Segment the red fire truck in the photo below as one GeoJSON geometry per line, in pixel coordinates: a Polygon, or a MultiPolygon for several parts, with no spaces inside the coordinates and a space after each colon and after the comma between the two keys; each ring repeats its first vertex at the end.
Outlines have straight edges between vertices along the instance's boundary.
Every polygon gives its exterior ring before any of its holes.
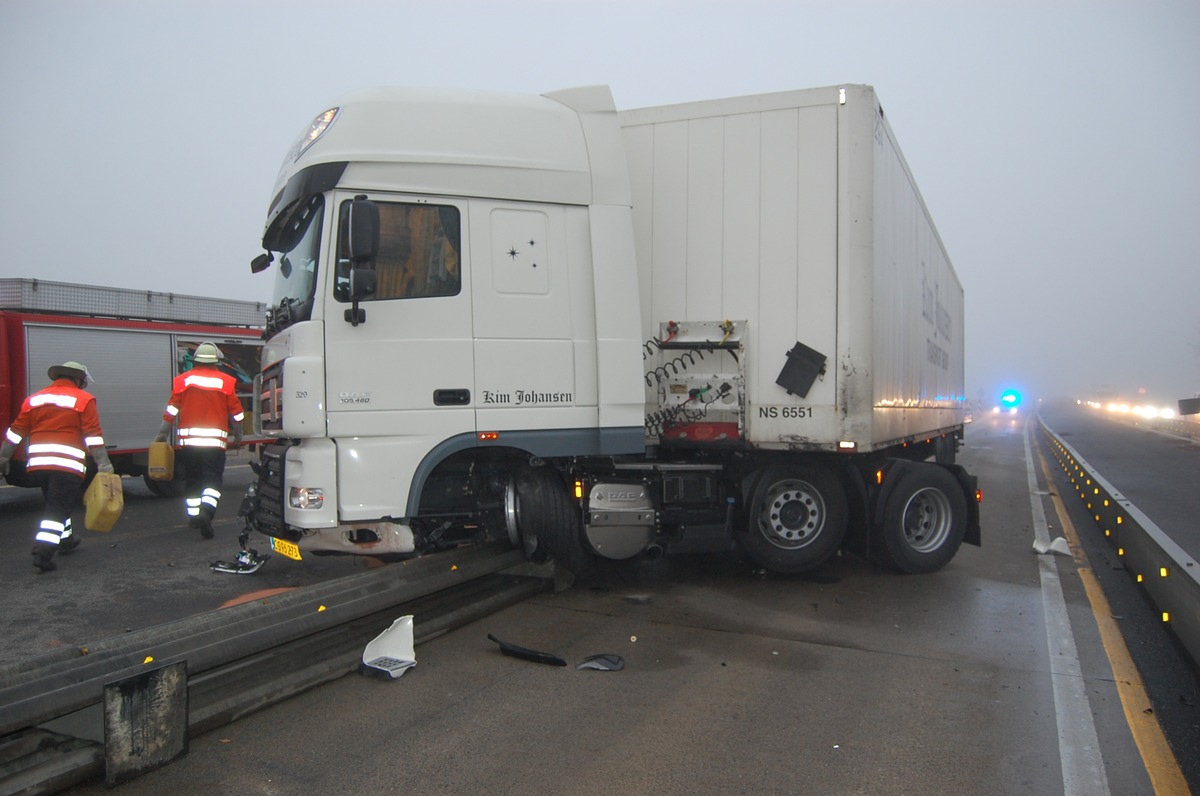
{"type": "MultiPolygon", "coordinates": [[[[191,356],[200,341],[216,342],[225,356],[222,366],[238,379],[238,394],[247,409],[244,444],[253,442],[250,411],[253,375],[257,372],[266,307],[264,303],[65,283],[26,278],[0,278],[0,431],[15,420],[25,396],[48,385],[47,368],[70,360],[85,364],[92,377],[87,390],[96,396],[108,452],[117,474],[144,478],[149,488],[159,495],[179,495],[181,483],[153,481],[146,477],[148,447],[158,430],[175,375],[191,368],[191,356]]],[[[23,451],[16,453],[6,481],[14,486],[31,486],[25,476],[23,451]]]]}

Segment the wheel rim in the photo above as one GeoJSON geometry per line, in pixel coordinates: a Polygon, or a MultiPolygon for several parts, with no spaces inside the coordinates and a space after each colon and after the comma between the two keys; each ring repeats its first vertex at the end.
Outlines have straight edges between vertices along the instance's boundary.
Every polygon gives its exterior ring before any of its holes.
{"type": "Polygon", "coordinates": [[[926,553],[939,549],[945,542],[951,533],[953,518],[951,504],[947,495],[938,489],[926,488],[914,493],[906,505],[903,516],[903,529],[906,542],[915,552],[926,553]]]}
{"type": "Polygon", "coordinates": [[[521,527],[520,518],[520,501],[517,491],[515,479],[510,479],[505,491],[504,500],[504,505],[506,529],[511,543],[515,546],[521,548],[527,557],[532,556],[538,547],[538,540],[535,534],[528,530],[521,527]]]}
{"type": "Polygon", "coordinates": [[[783,549],[799,549],[813,542],[819,535],[825,524],[827,514],[824,502],[819,491],[805,481],[790,479],[774,483],[764,496],[759,514],[759,530],[771,544],[783,549]]]}

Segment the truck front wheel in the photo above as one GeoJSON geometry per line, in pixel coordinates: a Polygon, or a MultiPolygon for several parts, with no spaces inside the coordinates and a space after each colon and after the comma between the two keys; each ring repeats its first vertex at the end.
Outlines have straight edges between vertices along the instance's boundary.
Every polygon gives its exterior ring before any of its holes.
{"type": "Polygon", "coordinates": [[[832,473],[814,466],[795,465],[768,468],[757,481],[751,500],[746,530],[739,537],[740,546],[751,560],[768,570],[788,574],[806,571],[822,564],[838,550],[845,536],[847,521],[846,497],[840,484],[832,473]]]}
{"type": "Polygon", "coordinates": [[[527,558],[532,561],[544,561],[551,557],[570,572],[578,573],[583,569],[587,555],[583,547],[581,518],[571,502],[564,484],[556,471],[548,466],[520,467],[514,474],[506,494],[506,517],[510,539],[524,550],[527,558]]]}
{"type": "Polygon", "coordinates": [[[918,574],[930,573],[942,568],[954,557],[963,540],[967,515],[966,498],[959,483],[949,471],[936,465],[925,463],[913,467],[903,474],[885,502],[882,524],[875,530],[872,548],[879,562],[907,573],[918,574]]]}

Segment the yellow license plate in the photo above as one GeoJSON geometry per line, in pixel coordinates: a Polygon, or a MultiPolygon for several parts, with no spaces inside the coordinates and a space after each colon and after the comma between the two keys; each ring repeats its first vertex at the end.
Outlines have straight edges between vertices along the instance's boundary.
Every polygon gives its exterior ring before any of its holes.
{"type": "Polygon", "coordinates": [[[298,561],[302,560],[301,553],[297,545],[291,542],[274,537],[271,537],[271,542],[272,550],[284,556],[298,561]]]}

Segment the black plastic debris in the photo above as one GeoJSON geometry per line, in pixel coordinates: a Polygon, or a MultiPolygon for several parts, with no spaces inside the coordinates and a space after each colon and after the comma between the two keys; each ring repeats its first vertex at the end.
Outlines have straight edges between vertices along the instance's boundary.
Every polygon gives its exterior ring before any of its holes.
{"type": "Polygon", "coordinates": [[[576,666],[577,670],[589,669],[603,671],[618,671],[624,668],[624,659],[617,655],[605,653],[593,655],[586,658],[576,666]]]}
{"type": "Polygon", "coordinates": [[[502,653],[508,656],[539,663],[556,666],[567,666],[566,661],[552,654],[529,649],[497,639],[492,634],[488,634],[488,639],[498,644],[502,653]]]}
{"type": "Polygon", "coordinates": [[[236,554],[234,562],[222,561],[212,561],[209,567],[215,571],[234,574],[252,574],[262,568],[270,556],[266,555],[260,555],[252,549],[243,549],[236,554]]]}

